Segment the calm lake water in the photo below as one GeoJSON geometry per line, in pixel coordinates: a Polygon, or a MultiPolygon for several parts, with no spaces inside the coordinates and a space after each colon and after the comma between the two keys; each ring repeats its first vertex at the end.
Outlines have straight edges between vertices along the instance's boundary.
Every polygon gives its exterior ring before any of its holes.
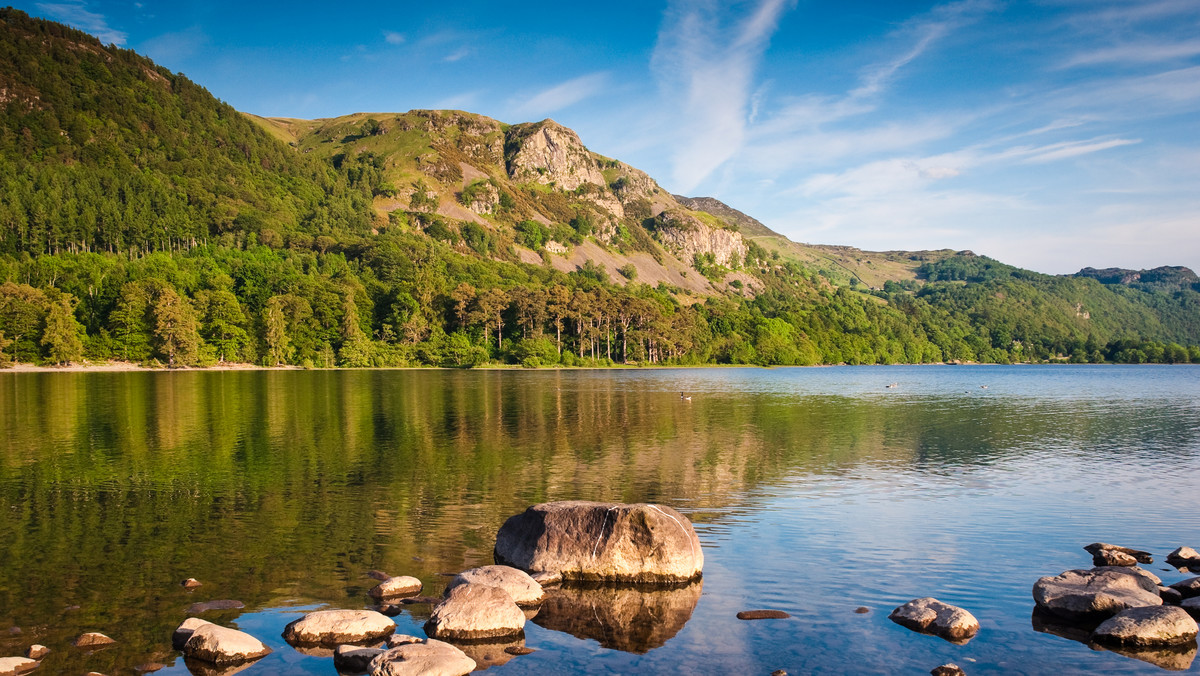
{"type": "MultiPolygon", "coordinates": [[[[54,649],[39,673],[131,674],[147,662],[167,665],[159,674],[190,673],[169,640],[191,602],[237,598],[246,609],[206,613],[203,617],[249,631],[276,650],[242,674],[336,674],[330,657],[300,654],[279,637],[284,625],[311,608],[370,606],[368,569],[420,577],[430,595],[440,593],[447,573],[490,563],[495,532],[506,518],[539,501],[570,499],[664,503],[690,516],[706,551],[703,584],[669,591],[581,590],[562,592],[526,629],[525,643],[538,652],[490,667],[489,673],[831,673],[925,674],[943,662],[957,662],[970,674],[1154,673],[1152,664],[1034,629],[1030,588],[1038,577],[1091,566],[1083,545],[1103,541],[1150,550],[1157,562],[1147,567],[1169,583],[1189,577],[1158,562],[1175,547],[1200,543],[1200,366],[923,366],[751,369],[564,371],[360,371],[0,374],[0,656],[17,655],[35,641],[54,649]],[[914,633],[887,620],[891,608],[922,595],[963,606],[979,618],[983,630],[965,646],[914,633]],[[120,643],[88,655],[68,645],[83,631],[104,631],[120,643]],[[738,610],[785,609],[792,619],[742,622],[738,610]],[[196,576],[204,586],[188,593],[177,582],[196,576]]],[[[429,606],[408,605],[395,618],[400,632],[421,635],[429,606]]],[[[498,648],[475,650],[505,659],[498,648]]]]}

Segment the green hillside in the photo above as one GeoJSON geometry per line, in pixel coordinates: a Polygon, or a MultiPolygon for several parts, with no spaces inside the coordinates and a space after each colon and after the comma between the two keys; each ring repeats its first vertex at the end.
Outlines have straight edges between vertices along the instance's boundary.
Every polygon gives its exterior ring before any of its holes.
{"type": "Polygon", "coordinates": [[[0,16],[0,362],[60,363],[113,359],[181,367],[228,361],[315,366],[704,364],[709,363],[793,364],[970,361],[1200,361],[1200,318],[1198,292],[1182,283],[1106,284],[1106,279],[1038,275],[965,252],[872,252],[791,242],[714,200],[680,201],[640,170],[589,151],[574,132],[550,120],[512,125],[462,111],[356,114],[327,120],[269,119],[240,114],[182,76],[74,30],[6,8],[0,16]]]}

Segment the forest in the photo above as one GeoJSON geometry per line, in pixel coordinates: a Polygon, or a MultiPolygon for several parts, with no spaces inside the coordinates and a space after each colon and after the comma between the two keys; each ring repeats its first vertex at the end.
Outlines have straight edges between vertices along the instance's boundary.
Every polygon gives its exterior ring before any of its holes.
{"type": "MultiPolygon", "coordinates": [[[[698,295],[664,284],[640,284],[632,267],[615,279],[590,261],[569,272],[521,261],[513,246],[540,249],[550,236],[576,244],[592,236],[587,213],[563,209],[561,221],[545,225],[526,219],[504,233],[468,222],[452,223],[421,209],[426,190],[418,181],[410,206],[382,213],[373,205],[400,190],[383,179],[384,157],[327,158],[297,151],[198,85],[139,56],[63,26],[4,8],[0,13],[0,365],[115,360],[167,367],[204,366],[227,362],[313,367],[476,366],[490,364],[588,366],[627,364],[739,364],[778,365],[1039,361],[1200,363],[1200,292],[1193,286],[1132,286],[1091,277],[1042,275],[965,253],[921,266],[915,279],[866,290],[835,285],[816,271],[753,243],[733,267],[755,277],[757,289],[698,295]]],[[[656,252],[652,218],[635,212],[620,230],[643,250],[656,252]]],[[[695,273],[715,277],[729,271],[697,254],[695,273]]],[[[533,197],[554,194],[528,188],[533,197]]]]}

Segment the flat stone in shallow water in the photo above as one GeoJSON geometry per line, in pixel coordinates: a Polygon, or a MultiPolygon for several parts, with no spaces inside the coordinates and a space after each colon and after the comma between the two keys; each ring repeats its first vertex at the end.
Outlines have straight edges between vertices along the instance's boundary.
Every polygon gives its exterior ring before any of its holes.
{"type": "Polygon", "coordinates": [[[1138,563],[1153,564],[1153,558],[1149,552],[1100,542],[1087,545],[1083,548],[1094,556],[1094,565],[1099,566],[1117,565],[1122,566],[1132,566],[1138,563]]]}
{"type": "Polygon", "coordinates": [[[1177,567],[1181,567],[1200,566],[1200,553],[1191,547],[1183,546],[1176,549],[1166,556],[1167,563],[1177,567]]]}
{"type": "Polygon", "coordinates": [[[370,596],[377,599],[390,598],[418,594],[424,586],[419,579],[409,576],[394,576],[382,581],[368,592],[370,596]]]}
{"type": "Polygon", "coordinates": [[[1138,574],[1139,568],[1106,567],[1090,570],[1071,570],[1056,576],[1041,577],[1033,586],[1033,596],[1039,609],[1057,616],[1073,620],[1102,620],[1128,608],[1161,605],[1162,601],[1157,591],[1157,585],[1148,574],[1138,574]]]}
{"type": "Polygon", "coordinates": [[[893,610],[889,617],[892,621],[915,631],[932,634],[950,641],[967,641],[977,634],[980,627],[976,618],[969,612],[961,608],[941,602],[931,597],[915,599],[893,610]]]}
{"type": "Polygon", "coordinates": [[[433,639],[428,639],[418,642],[408,643],[391,648],[372,659],[369,668],[370,676],[462,676],[475,670],[477,664],[458,648],[447,643],[433,639]]]}
{"type": "Polygon", "coordinates": [[[689,581],[701,576],[704,555],[690,520],[672,508],[647,503],[631,504],[567,501],[538,504],[508,519],[496,535],[495,561],[528,571],[559,572],[564,580],[651,583],[672,583],[689,581]]]}
{"type": "Polygon", "coordinates": [[[218,665],[236,664],[260,658],[270,653],[271,649],[254,637],[244,632],[210,623],[206,623],[194,629],[182,649],[183,653],[191,658],[218,665]]]}
{"type": "Polygon", "coordinates": [[[1198,631],[1197,624],[1183,608],[1172,606],[1130,608],[1119,613],[1100,624],[1092,633],[1092,638],[1098,642],[1139,647],[1152,647],[1182,645],[1192,642],[1196,638],[1198,631]]]}
{"type": "Polygon", "coordinates": [[[33,644],[25,651],[25,657],[36,660],[40,660],[50,653],[50,649],[43,645],[37,644],[33,644]]]}
{"type": "Polygon", "coordinates": [[[0,676],[14,676],[27,673],[36,669],[40,664],[35,660],[23,657],[4,657],[0,659],[0,676]]]}
{"type": "Polygon", "coordinates": [[[309,613],[303,617],[288,624],[283,631],[283,636],[289,643],[300,644],[320,644],[329,646],[344,643],[359,643],[386,638],[394,632],[396,626],[393,620],[378,612],[370,610],[323,610],[309,613]]]}
{"type": "Polygon", "coordinates": [[[465,584],[478,584],[503,589],[519,606],[530,606],[539,604],[543,597],[543,590],[540,584],[524,571],[509,566],[491,565],[471,569],[458,574],[447,585],[446,594],[452,589],[465,584]]]}
{"type": "Polygon", "coordinates": [[[472,640],[516,635],[523,630],[526,619],[524,612],[506,592],[496,587],[474,584],[466,584],[449,589],[444,600],[433,608],[431,616],[425,627],[426,633],[433,638],[444,639],[472,640]]]}

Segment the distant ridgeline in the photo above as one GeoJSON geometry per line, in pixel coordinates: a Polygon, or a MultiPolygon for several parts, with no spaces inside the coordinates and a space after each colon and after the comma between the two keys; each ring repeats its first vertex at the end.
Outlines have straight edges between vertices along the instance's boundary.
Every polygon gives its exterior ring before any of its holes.
{"type": "Polygon", "coordinates": [[[818,364],[1044,361],[1200,362],[1200,322],[1200,292],[1195,274],[1183,267],[1147,271],[1091,270],[1060,278],[1022,270],[967,252],[871,252],[793,243],[716,199],[673,197],[642,171],[587,150],[574,132],[551,121],[513,125],[454,110],[362,115],[323,120],[264,119],[241,114],[183,76],[73,29],[4,8],[0,12],[0,362],[58,363],[112,359],[172,365],[203,365],[221,361],[328,366],[669,363],[818,364]]]}

